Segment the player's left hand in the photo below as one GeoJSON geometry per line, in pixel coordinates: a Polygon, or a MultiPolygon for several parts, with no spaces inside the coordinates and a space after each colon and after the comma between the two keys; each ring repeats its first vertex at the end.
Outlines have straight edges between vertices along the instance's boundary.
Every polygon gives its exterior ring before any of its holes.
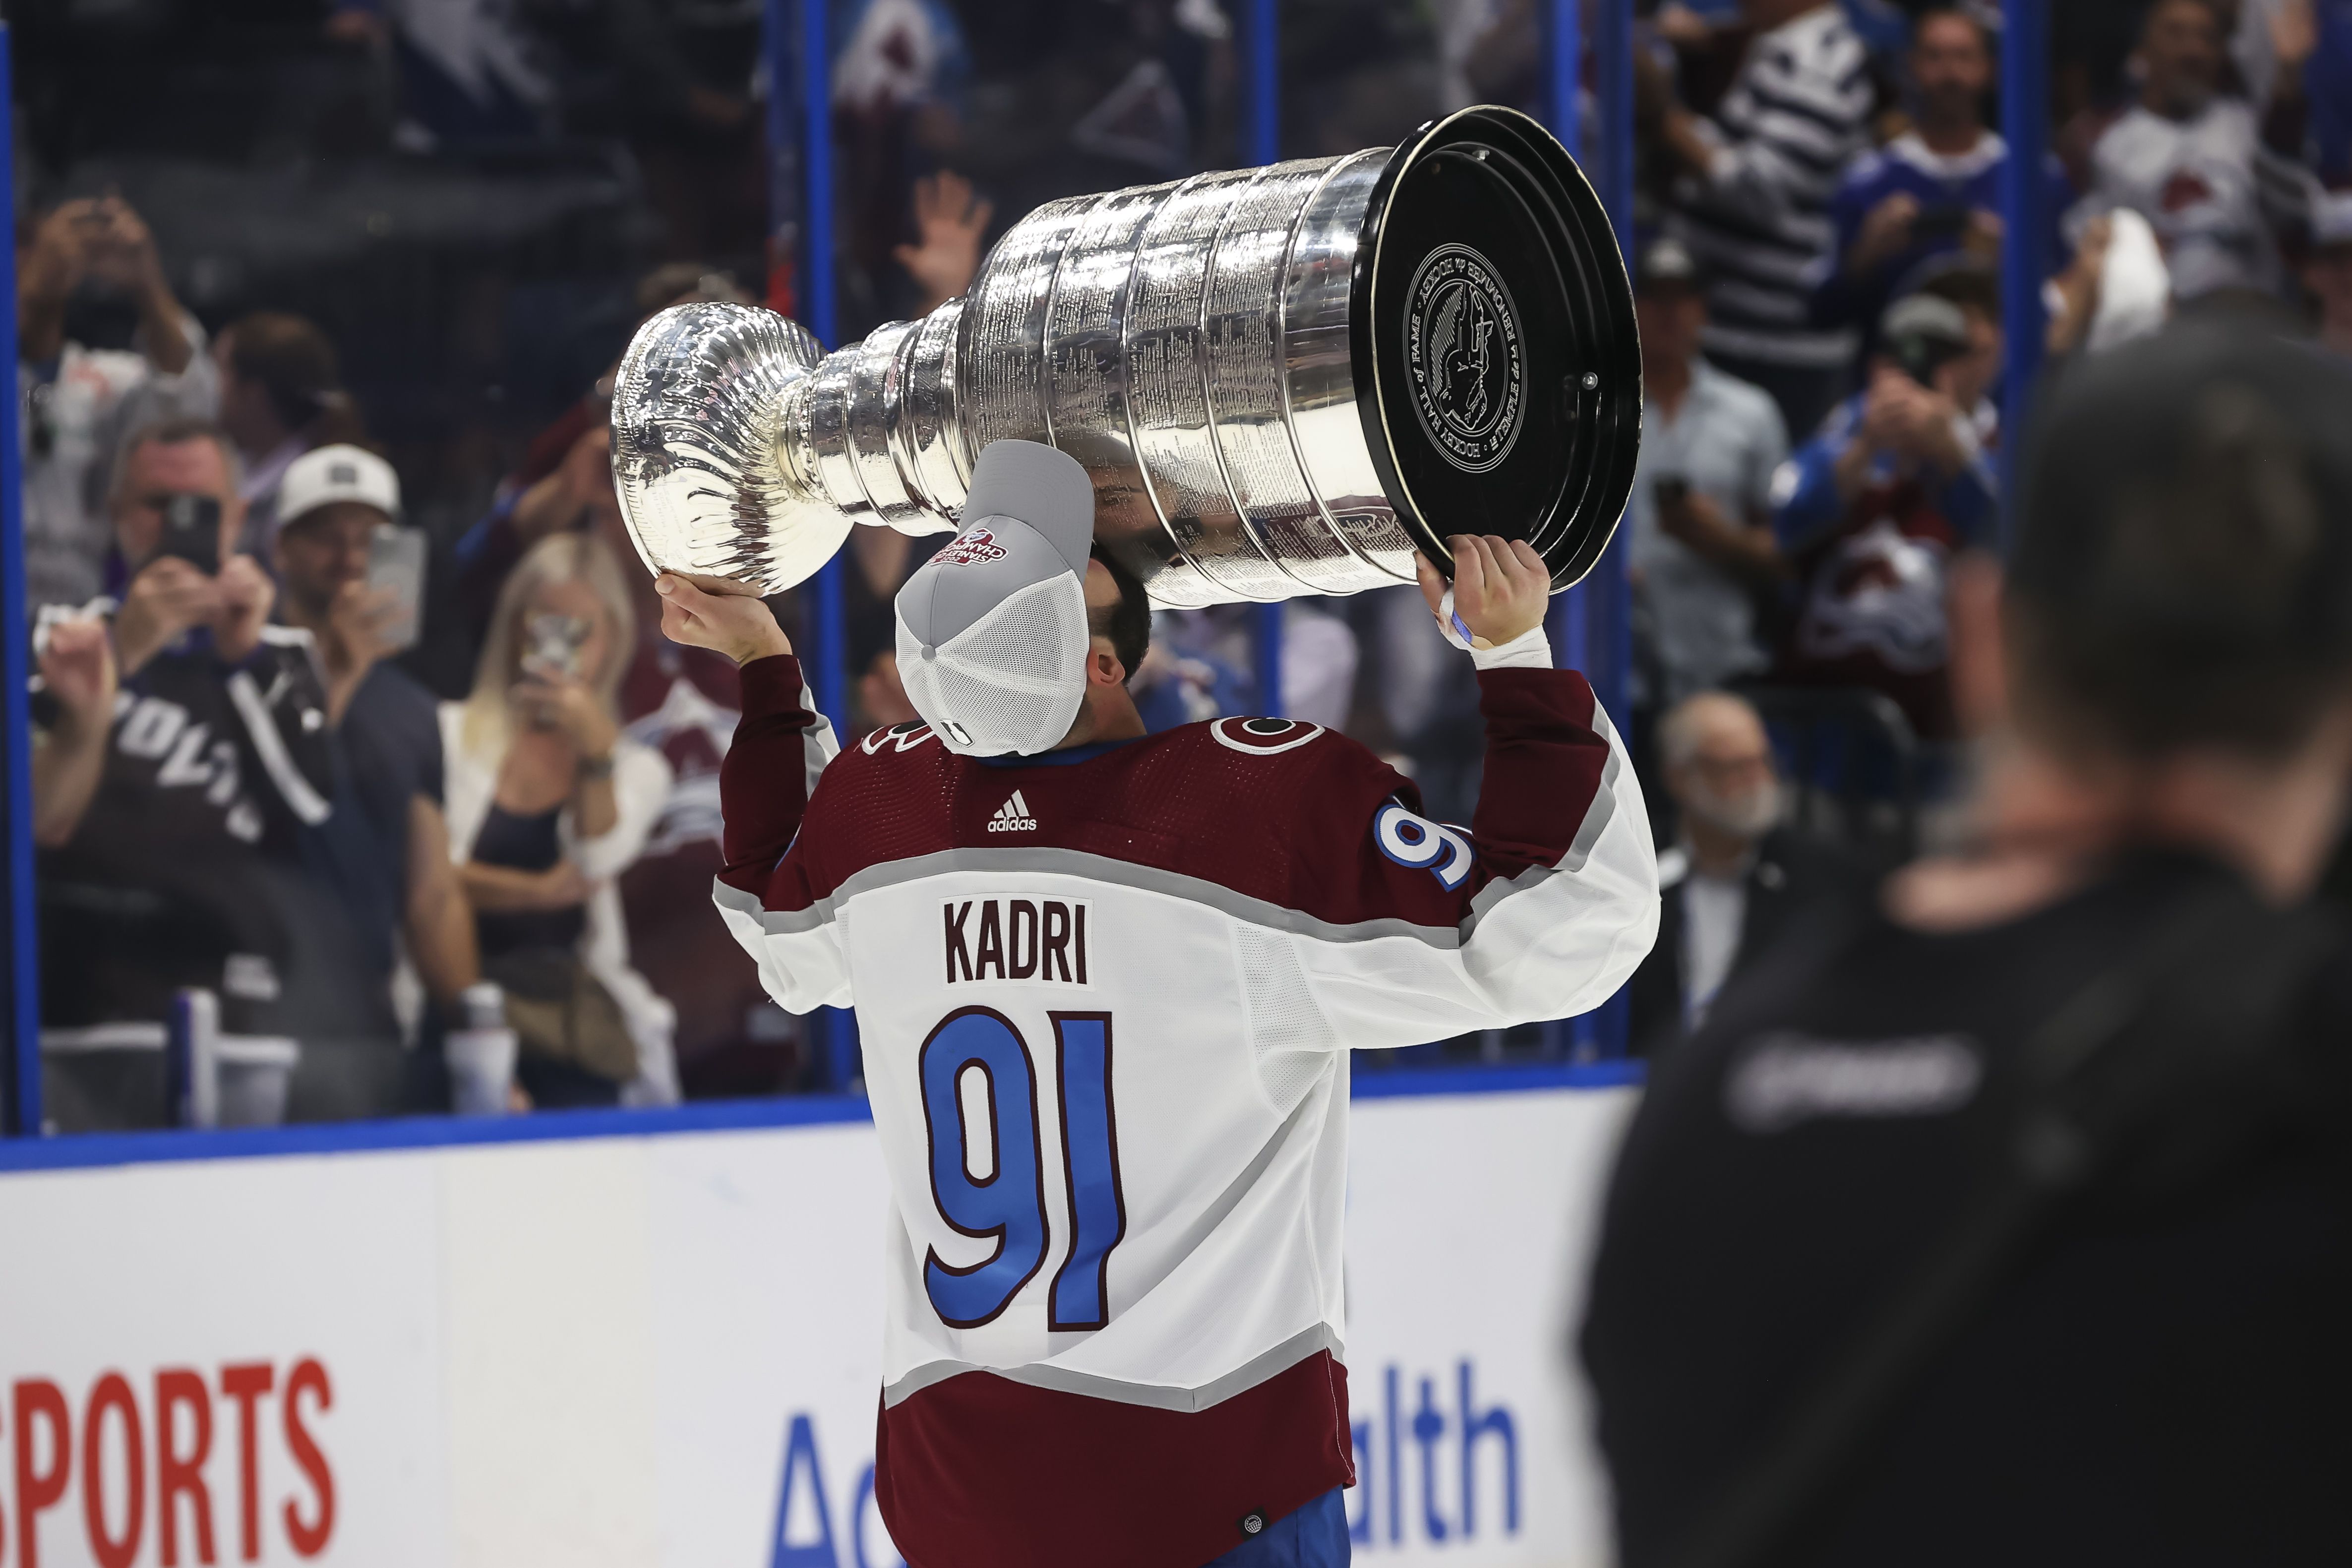
{"type": "Polygon", "coordinates": [[[740,666],[756,658],[792,652],[791,645],[765,603],[748,593],[722,594],[706,592],[678,574],[665,572],[656,580],[656,588],[664,599],[661,627],[665,637],[680,644],[709,648],[730,657],[740,666]]]}
{"type": "MultiPolygon", "coordinates": [[[[1500,647],[1542,626],[1550,591],[1550,574],[1537,552],[1525,542],[1465,534],[1450,537],[1447,542],[1454,557],[1454,613],[1470,633],[1474,647],[1500,647]]],[[[1416,569],[1423,595],[1433,615],[1441,616],[1446,580],[1426,558],[1416,555],[1416,569]]]]}

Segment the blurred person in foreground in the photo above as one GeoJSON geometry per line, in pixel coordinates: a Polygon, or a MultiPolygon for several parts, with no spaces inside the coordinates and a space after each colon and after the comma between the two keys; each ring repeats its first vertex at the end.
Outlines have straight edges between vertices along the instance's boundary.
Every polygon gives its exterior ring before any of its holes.
{"type": "MultiPolygon", "coordinates": [[[[382,1003],[394,1005],[394,980],[403,960],[443,1017],[455,1017],[464,990],[478,978],[473,917],[449,855],[442,805],[445,767],[436,705],[429,691],[388,660],[404,643],[401,624],[413,627],[416,608],[367,581],[378,531],[395,527],[401,506],[398,480],[389,463],[362,448],[335,444],[306,454],[289,467],[281,482],[275,552],[284,623],[308,630],[320,655],[328,710],[343,754],[334,814],[313,833],[355,922],[382,1003]]],[[[414,1036],[414,1014],[402,1020],[404,1034],[414,1036]]]]}
{"type": "Polygon", "coordinates": [[[672,1102],[678,1098],[671,1037],[676,1015],[631,964],[616,879],[643,852],[672,784],[662,754],[622,734],[615,699],[638,633],[629,592],[613,552],[595,537],[563,533],[534,544],[509,578],[497,605],[469,698],[440,708],[448,843],[475,919],[482,975],[506,991],[509,1022],[522,1038],[519,1081],[537,1107],[672,1102]]]}
{"type": "Polygon", "coordinates": [[[233,451],[218,427],[184,418],[153,426],[130,437],[113,489],[118,569],[127,578],[119,605],[108,605],[118,693],[90,667],[86,624],[52,626],[47,663],[75,666],[36,709],[44,768],[37,769],[43,1029],[51,1115],[63,1128],[154,1125],[165,1115],[160,1029],[178,987],[215,991],[228,1033],[282,1033],[298,910],[316,907],[302,897],[300,832],[328,820],[337,767],[309,633],[268,624],[274,589],[258,562],[234,551],[243,519],[233,451]]]}
{"type": "Polygon", "coordinates": [[[1808,907],[1851,887],[1853,870],[1834,850],[1784,825],[1784,796],[1765,725],[1753,705],[1736,694],[1710,690],[1689,696],[1670,710],[1659,726],[1660,770],[1679,821],[1679,842],[1658,855],[1662,908],[1658,939],[1630,984],[1633,1040],[1643,1054],[1655,1054],[1701,1026],[1724,985],[1754,969],[1808,907]]]}
{"type": "Polygon", "coordinates": [[[1005,439],[981,452],[959,536],[924,563],[895,600],[899,670],[926,723],[877,733],[836,753],[784,635],[761,603],[664,576],[665,630],[740,660],[747,708],[725,772],[729,864],[714,893],[785,1006],[856,1005],[893,1204],[875,1496],[895,1542],[919,1568],[1326,1568],[1349,1559],[1344,1488],[1354,1481],[1340,1330],[1348,1048],[1393,1047],[1594,1005],[1629,974],[1654,929],[1655,872],[1638,786],[1586,682],[1550,665],[1542,562],[1526,543],[1454,536],[1452,589],[1424,563],[1424,605],[1466,625],[1489,742],[1478,811],[1467,833],[1423,817],[1414,786],[1346,736],[1292,720],[1225,718],[1149,736],[1126,685],[1151,637],[1144,585],[1092,553],[1097,496],[1082,465],[1048,446],[1005,439]]]}
{"type": "MultiPolygon", "coordinates": [[[[1912,127],[1880,149],[1864,154],[1846,170],[1832,204],[1838,266],[1819,301],[1825,315],[1864,326],[1865,353],[1875,345],[1875,321],[1891,300],[1916,287],[1927,264],[1963,250],[1981,266],[1998,266],[2002,238],[2001,190],[2008,153],[2005,141],[1985,124],[1984,114],[1996,75],[1993,47],[1980,13],[1940,5],[1917,16],[1907,61],[1912,127]]],[[[2055,159],[2046,163],[2042,200],[2052,259],[2060,258],[2055,221],[2074,195],[2055,159]]]]}
{"type": "Polygon", "coordinates": [[[1997,296],[1985,274],[1954,270],[1893,305],[1885,316],[1867,387],[1843,405],[1774,479],[1775,530],[1796,580],[1798,600],[1774,679],[1797,685],[1870,687],[1893,698],[1921,738],[1942,742],[1956,735],[1948,679],[1945,602],[1948,567],[1956,556],[1990,545],[1997,519],[1998,408],[1992,400],[2002,353],[1997,296]]]}
{"type": "Polygon", "coordinates": [[[19,406],[27,602],[33,605],[83,605],[102,591],[102,564],[113,539],[107,489],[123,437],[168,417],[210,417],[216,395],[215,367],[204,353],[204,333],[173,293],[151,232],[134,209],[112,195],[66,201],[20,228],[16,251],[19,406]],[[80,307],[125,306],[136,313],[131,348],[91,346],[75,340],[69,330],[80,307]]]}
{"type": "Polygon", "coordinates": [[[1958,671],[1986,760],[1969,851],[1921,862],[1782,947],[1773,966],[1726,989],[1699,1033],[1654,1073],[1618,1162],[1583,1330],[1625,1563],[2083,1564],[2329,1563],[2352,1560],[2341,1478],[2352,1465],[2352,1356],[2341,1327],[2352,1313],[2352,970],[2342,924],[2305,903],[2341,835],[2352,766],[2352,382],[2336,363],[2276,340],[2185,327],[2083,362],[2055,388],[2034,445],[2010,575],[1972,562],[1953,588],[1958,671]]]}
{"type": "Polygon", "coordinates": [[[1756,29],[1734,81],[1711,116],[1698,116],[1675,100],[1666,72],[1645,52],[1636,58],[1636,118],[1646,142],[1659,148],[1675,170],[1669,231],[1687,243],[1709,278],[1706,349],[1717,368],[1763,388],[1780,405],[1787,429],[1799,436],[1810,432],[1844,390],[1857,339],[1850,327],[1813,320],[1813,296],[1835,265],[1835,231],[1830,209],[1842,168],[1865,145],[1865,121],[1872,100],[1864,46],[1835,0],[1740,0],[1743,17],[1756,29]]]}
{"type": "Polygon", "coordinates": [[[1758,604],[1777,595],[1787,573],[1770,526],[1770,482],[1789,451],[1779,409],[1762,391],[1713,367],[1699,350],[1707,316],[1704,279],[1687,247],[1668,237],[1652,243],[1636,263],[1634,284],[1643,370],[1643,437],[1628,511],[1633,531],[1631,561],[1643,616],[1643,664],[1661,677],[1663,690],[1642,692],[1642,707],[1660,711],[1691,694],[1763,669],[1769,658],[1758,635],[1758,604]]]}

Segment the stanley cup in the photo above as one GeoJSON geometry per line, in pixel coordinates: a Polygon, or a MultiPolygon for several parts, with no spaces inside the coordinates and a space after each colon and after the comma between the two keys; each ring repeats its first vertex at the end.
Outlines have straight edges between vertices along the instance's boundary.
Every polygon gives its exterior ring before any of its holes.
{"type": "Polygon", "coordinates": [[[1024,217],[991,251],[967,296],[828,355],[804,329],[768,310],[716,302],[673,307],[645,323],[622,363],[613,406],[613,466],[630,533],[648,567],[772,594],[813,575],[859,522],[925,535],[954,528],[978,454],[1001,437],[1047,441],[1085,463],[1097,485],[1097,538],[1171,607],[1358,591],[1412,581],[1414,550],[1450,568],[1443,536],[1470,531],[1529,541],[1563,588],[1592,567],[1622,516],[1635,463],[1642,397],[1630,285],[1604,211],[1568,152],[1529,117],[1490,106],[1431,122],[1402,145],[1055,201],[1024,217]]]}

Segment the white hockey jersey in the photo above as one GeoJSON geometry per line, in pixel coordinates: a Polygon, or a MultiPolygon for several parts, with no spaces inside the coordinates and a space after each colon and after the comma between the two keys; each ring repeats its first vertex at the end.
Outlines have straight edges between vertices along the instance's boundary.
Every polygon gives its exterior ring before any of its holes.
{"type": "Polygon", "coordinates": [[[1634,774],[1581,676],[1510,668],[1479,676],[1489,739],[1481,803],[1469,832],[1424,818],[1411,784],[1348,738],[1295,721],[1229,719],[1030,758],[956,756],[919,725],[878,732],[828,761],[829,733],[807,707],[796,660],[776,657],[744,668],[742,722],[722,773],[728,864],[717,898],[777,1001],[792,1010],[855,1005],[893,1201],[877,1496],[896,1543],[916,1568],[1195,1568],[1241,1542],[1244,1517],[1276,1518],[1353,1479],[1341,1337],[1348,1047],[1401,1046],[1590,1008],[1610,996],[1648,952],[1658,920],[1654,858],[1634,774]]]}

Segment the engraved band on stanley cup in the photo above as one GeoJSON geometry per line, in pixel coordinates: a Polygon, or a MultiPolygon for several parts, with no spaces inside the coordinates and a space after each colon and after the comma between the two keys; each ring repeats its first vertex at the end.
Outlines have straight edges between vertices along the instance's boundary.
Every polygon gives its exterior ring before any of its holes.
{"type": "Polygon", "coordinates": [[[980,450],[1001,437],[1047,441],[1085,463],[1097,486],[1097,537],[1168,606],[1343,594],[1412,581],[1416,547],[1450,570],[1443,536],[1473,531],[1529,541],[1561,589],[1591,570],[1621,518],[1636,463],[1642,397],[1630,285],[1605,212],[1568,152],[1528,116],[1489,106],[1432,121],[1400,147],[1224,173],[1046,204],[1013,226],[989,254],[966,297],[826,356],[807,331],[771,311],[716,302],[672,307],[643,326],[624,359],[613,407],[613,463],[628,528],[648,567],[773,592],[813,575],[859,522],[924,535],[954,527],[980,450]]]}

